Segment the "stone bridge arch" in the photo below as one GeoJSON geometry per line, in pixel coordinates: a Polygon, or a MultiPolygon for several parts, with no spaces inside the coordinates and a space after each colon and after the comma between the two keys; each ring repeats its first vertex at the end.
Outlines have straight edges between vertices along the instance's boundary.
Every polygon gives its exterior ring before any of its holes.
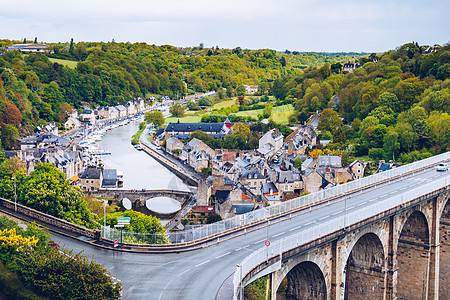
{"type": "Polygon", "coordinates": [[[422,204],[413,209],[406,211],[403,219],[400,223],[399,229],[399,236],[397,246],[397,295],[398,299],[426,299],[429,286],[428,278],[430,254],[430,211],[425,208],[422,204]]]}
{"type": "Polygon", "coordinates": [[[360,237],[351,249],[352,249],[348,257],[345,269],[345,290],[344,299],[383,299],[384,295],[384,287],[386,264],[386,257],[383,245],[379,237],[374,233],[366,233],[361,237],[360,237]]]}
{"type": "Polygon", "coordinates": [[[296,256],[284,262],[280,270],[277,271],[272,278],[272,295],[277,295],[277,298],[286,299],[323,299],[319,296],[312,296],[315,295],[325,295],[325,297],[330,294],[331,267],[330,262],[332,258],[332,253],[330,245],[325,245],[316,248],[304,254],[296,256]],[[306,295],[312,298],[301,298],[306,294],[298,295],[299,298],[285,298],[286,293],[291,293],[296,290],[299,291],[307,290],[306,295]],[[318,278],[321,284],[312,283],[310,282],[310,278],[318,278]],[[311,286],[309,292],[304,285],[309,283],[311,286]],[[311,277],[305,277],[308,273],[311,277]]]}

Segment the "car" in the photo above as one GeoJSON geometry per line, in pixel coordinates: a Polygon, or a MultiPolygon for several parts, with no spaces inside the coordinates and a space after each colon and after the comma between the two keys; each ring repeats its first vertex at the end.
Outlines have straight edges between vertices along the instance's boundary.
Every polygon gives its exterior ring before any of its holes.
{"type": "Polygon", "coordinates": [[[439,163],[436,168],[437,171],[448,171],[449,167],[447,163],[439,163]]]}

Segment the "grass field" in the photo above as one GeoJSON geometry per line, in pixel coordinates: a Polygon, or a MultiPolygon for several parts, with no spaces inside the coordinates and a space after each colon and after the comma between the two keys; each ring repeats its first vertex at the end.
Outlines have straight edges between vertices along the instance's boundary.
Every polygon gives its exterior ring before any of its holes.
{"type": "Polygon", "coordinates": [[[214,109],[220,109],[226,107],[232,106],[236,104],[236,98],[231,98],[233,99],[223,101],[215,104],[211,107],[214,109]]]}
{"type": "MultiPolygon", "coordinates": [[[[280,106],[274,107],[272,111],[272,116],[269,118],[278,123],[285,124],[289,123],[288,122],[288,119],[294,110],[293,106],[290,104],[286,105],[280,106]]],[[[243,111],[239,112],[235,115],[242,116],[249,116],[255,118],[260,114],[262,114],[263,110],[264,109],[257,109],[259,110],[243,111]]]]}
{"type": "Polygon", "coordinates": [[[165,124],[167,124],[170,122],[178,122],[179,119],[180,123],[197,123],[201,121],[201,115],[186,115],[186,116],[179,118],[181,117],[169,117],[165,118],[165,124]]]}
{"type": "Polygon", "coordinates": [[[66,60],[53,58],[49,58],[50,61],[54,63],[56,62],[57,63],[68,67],[72,69],[73,69],[77,66],[77,62],[75,61],[66,60]]]}

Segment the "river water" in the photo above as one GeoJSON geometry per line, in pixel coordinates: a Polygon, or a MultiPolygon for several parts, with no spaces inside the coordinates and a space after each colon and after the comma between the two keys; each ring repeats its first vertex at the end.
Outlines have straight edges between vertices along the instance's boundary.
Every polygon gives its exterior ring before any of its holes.
{"type": "MultiPolygon", "coordinates": [[[[118,127],[109,131],[104,135],[102,140],[97,143],[98,147],[106,151],[111,153],[111,155],[105,155],[101,156],[105,168],[117,169],[123,173],[123,189],[168,189],[189,191],[188,187],[183,181],[154,159],[143,151],[136,150],[131,144],[131,136],[136,133],[142,120],[130,122],[128,125],[118,127]]],[[[156,202],[159,204],[151,206],[153,211],[166,211],[174,204],[170,201],[164,202],[156,202]]]]}

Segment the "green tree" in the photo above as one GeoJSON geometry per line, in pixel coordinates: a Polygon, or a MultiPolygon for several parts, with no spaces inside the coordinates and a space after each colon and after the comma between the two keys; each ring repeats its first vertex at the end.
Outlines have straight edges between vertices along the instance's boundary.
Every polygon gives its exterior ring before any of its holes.
{"type": "Polygon", "coordinates": [[[398,150],[400,148],[400,144],[398,141],[398,133],[391,127],[389,127],[383,139],[383,148],[387,154],[392,154],[392,158],[394,162],[395,159],[395,154],[398,150]]]}
{"type": "Polygon", "coordinates": [[[178,117],[183,117],[185,112],[184,106],[179,103],[176,103],[171,106],[170,105],[169,111],[173,116],[178,117]]]}
{"type": "Polygon", "coordinates": [[[337,129],[343,125],[341,118],[338,116],[337,112],[331,109],[324,109],[320,116],[318,124],[318,129],[321,130],[329,131],[332,133],[337,129]]]}
{"type": "Polygon", "coordinates": [[[17,138],[19,137],[19,133],[17,128],[14,125],[10,124],[5,124],[7,125],[2,126],[1,135],[1,140],[3,148],[8,150],[13,149],[16,143],[17,138]]]}
{"type": "Polygon", "coordinates": [[[77,187],[70,185],[68,180],[65,179],[65,174],[61,171],[52,163],[41,163],[36,165],[35,169],[29,176],[25,178],[23,184],[19,185],[18,202],[23,204],[29,207],[76,224],[90,228],[95,228],[99,226],[98,219],[88,209],[81,190],[77,187]]]}
{"type": "Polygon", "coordinates": [[[146,113],[145,112],[144,121],[148,123],[152,123],[155,125],[153,126],[159,127],[165,123],[165,120],[163,115],[161,111],[150,111],[146,113]]]}
{"type": "Polygon", "coordinates": [[[298,169],[300,170],[302,165],[302,159],[298,156],[294,161],[294,162],[293,166],[298,169]]]}
{"type": "Polygon", "coordinates": [[[219,214],[215,213],[212,213],[208,215],[207,219],[206,224],[211,224],[222,220],[221,216],[219,214]]]}

